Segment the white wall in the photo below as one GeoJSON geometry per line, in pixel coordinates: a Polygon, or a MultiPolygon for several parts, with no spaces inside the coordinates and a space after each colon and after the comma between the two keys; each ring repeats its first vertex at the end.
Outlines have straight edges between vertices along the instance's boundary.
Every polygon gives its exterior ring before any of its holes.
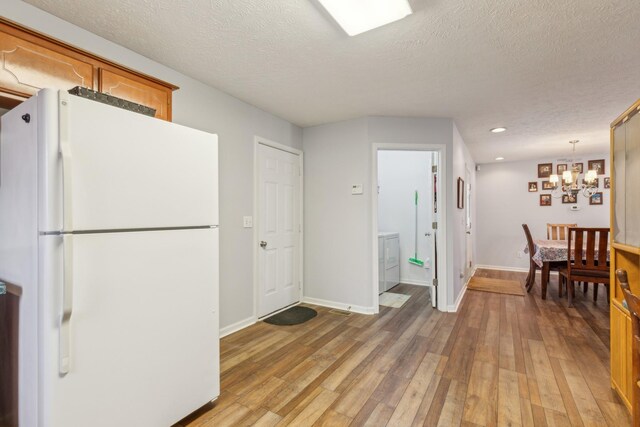
{"type": "Polygon", "coordinates": [[[405,283],[421,284],[426,285],[430,283],[432,271],[432,256],[431,251],[432,237],[426,237],[425,233],[432,233],[431,227],[433,208],[432,152],[424,151],[394,151],[380,150],[378,154],[378,231],[399,232],[400,254],[400,282],[405,283]],[[424,261],[425,266],[421,267],[408,262],[408,259],[414,256],[416,236],[415,226],[416,214],[414,199],[415,190],[418,192],[418,230],[417,234],[418,250],[418,258],[424,261]]]}
{"type": "Polygon", "coordinates": [[[603,205],[589,205],[589,200],[581,195],[578,199],[579,211],[571,211],[568,204],[562,204],[561,199],[552,199],[552,207],[539,207],[539,195],[551,193],[541,189],[542,178],[537,178],[537,164],[553,162],[555,172],[557,162],[551,159],[485,164],[480,166],[481,170],[477,174],[477,253],[477,265],[499,266],[528,269],[528,258],[522,251],[526,244],[522,224],[527,223],[534,238],[546,238],[546,223],[576,223],[580,226],[591,227],[609,227],[609,212],[610,190],[604,188],[603,176],[609,176],[609,154],[597,154],[581,157],[586,172],[587,160],[605,159],[606,165],[605,170],[606,174],[599,176],[600,190],[603,194],[603,205]],[[538,192],[529,193],[527,184],[531,181],[538,181],[538,192]]]}
{"type": "MultiPolygon", "coordinates": [[[[377,186],[371,172],[373,144],[424,144],[439,145],[445,148],[447,184],[446,191],[441,196],[446,204],[448,215],[444,222],[449,232],[445,255],[449,260],[453,260],[454,236],[462,234],[453,229],[459,226],[455,220],[456,214],[452,213],[455,201],[452,182],[455,163],[456,169],[467,160],[472,162],[461,138],[453,139],[454,125],[452,119],[387,117],[369,117],[307,128],[303,130],[305,161],[305,297],[359,307],[369,310],[373,310],[373,247],[371,195],[377,186]],[[364,195],[355,196],[350,195],[351,184],[364,184],[364,195]]],[[[451,286],[446,305],[454,305],[462,285],[454,286],[454,262],[449,262],[448,270],[442,279],[451,286]]],[[[464,240],[454,245],[464,245],[464,240]]]]}
{"type": "Polygon", "coordinates": [[[302,148],[302,130],[292,124],[142,56],[73,25],[18,0],[3,0],[0,4],[0,15],[26,26],[146,74],[151,75],[179,86],[173,97],[173,122],[219,134],[220,190],[220,212],[221,226],[220,243],[221,255],[220,260],[221,272],[220,295],[221,299],[220,323],[223,328],[253,316],[253,274],[252,270],[253,230],[242,228],[242,215],[253,215],[253,147],[255,135],[297,148],[302,148]]]}

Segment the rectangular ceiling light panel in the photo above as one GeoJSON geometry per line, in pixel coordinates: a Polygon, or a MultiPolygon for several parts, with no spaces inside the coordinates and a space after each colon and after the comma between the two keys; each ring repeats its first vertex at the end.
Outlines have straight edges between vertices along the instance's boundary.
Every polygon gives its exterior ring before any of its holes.
{"type": "Polygon", "coordinates": [[[407,0],[318,0],[328,12],[344,30],[350,37],[401,19],[412,13],[411,8],[407,0]]]}

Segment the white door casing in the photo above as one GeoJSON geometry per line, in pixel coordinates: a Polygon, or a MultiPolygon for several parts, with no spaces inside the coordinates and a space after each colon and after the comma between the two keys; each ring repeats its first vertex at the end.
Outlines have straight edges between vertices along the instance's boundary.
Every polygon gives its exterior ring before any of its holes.
{"type": "Polygon", "coordinates": [[[256,219],[257,275],[257,307],[256,316],[259,318],[301,301],[301,279],[302,269],[301,238],[302,234],[301,221],[301,204],[302,200],[301,189],[301,154],[290,148],[261,139],[256,138],[257,212],[256,219]]]}
{"type": "MultiPolygon", "coordinates": [[[[432,235],[437,239],[437,252],[439,256],[437,261],[438,277],[437,290],[432,287],[432,301],[435,301],[437,309],[441,311],[447,311],[447,294],[449,290],[450,277],[446,254],[449,245],[448,240],[447,219],[447,194],[445,190],[447,181],[447,162],[446,147],[441,144],[415,144],[393,143],[373,143],[371,154],[371,182],[378,183],[378,150],[390,150],[425,151],[434,152],[434,164],[438,165],[437,175],[438,179],[436,191],[438,196],[436,204],[438,213],[433,218],[437,223],[437,228],[432,235]]],[[[379,313],[379,298],[378,291],[379,287],[378,256],[378,239],[374,237],[378,235],[378,196],[377,191],[373,191],[370,203],[371,219],[372,250],[371,257],[372,289],[373,313],[379,313]]]]}

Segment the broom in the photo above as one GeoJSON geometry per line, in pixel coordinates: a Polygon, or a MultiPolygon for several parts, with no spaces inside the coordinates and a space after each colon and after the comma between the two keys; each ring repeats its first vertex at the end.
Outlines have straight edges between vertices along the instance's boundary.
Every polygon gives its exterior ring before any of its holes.
{"type": "Polygon", "coordinates": [[[424,266],[424,262],[418,258],[417,254],[418,244],[418,191],[416,190],[414,194],[415,212],[415,242],[414,257],[409,258],[409,263],[422,267],[424,266]]]}

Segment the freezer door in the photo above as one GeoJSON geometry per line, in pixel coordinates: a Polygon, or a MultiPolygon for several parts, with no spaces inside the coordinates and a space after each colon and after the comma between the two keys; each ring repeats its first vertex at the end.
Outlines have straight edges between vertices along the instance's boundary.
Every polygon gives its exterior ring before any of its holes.
{"type": "MultiPolygon", "coordinates": [[[[58,93],[58,140],[49,139],[42,152],[49,154],[44,157],[45,191],[41,197],[52,195],[51,200],[42,200],[49,207],[44,214],[49,220],[40,222],[50,228],[40,231],[75,230],[107,230],[184,227],[218,224],[218,181],[217,136],[200,131],[67,94],[62,91],[58,93]]],[[[41,137],[44,141],[53,126],[42,126],[41,137]]]]}
{"type": "Polygon", "coordinates": [[[73,299],[69,327],[70,343],[68,373],[60,374],[60,326],[64,275],[61,270],[64,246],[60,236],[41,236],[43,278],[41,282],[42,302],[40,396],[40,427],[58,427],[169,426],[218,396],[220,391],[218,301],[218,229],[87,234],[73,236],[73,299]]]}

